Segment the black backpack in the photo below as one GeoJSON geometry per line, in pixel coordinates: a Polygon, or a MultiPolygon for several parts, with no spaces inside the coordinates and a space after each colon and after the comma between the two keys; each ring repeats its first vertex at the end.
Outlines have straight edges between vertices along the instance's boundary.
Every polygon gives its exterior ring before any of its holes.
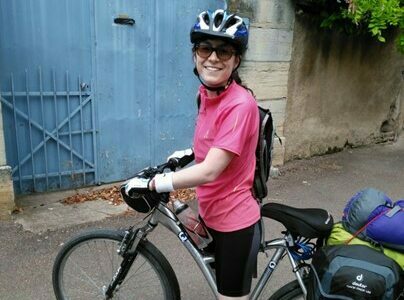
{"type": "Polygon", "coordinates": [[[259,134],[258,141],[256,149],[256,165],[254,178],[253,187],[254,196],[261,201],[267,196],[268,192],[266,183],[268,180],[270,174],[270,170],[272,159],[273,143],[275,134],[275,127],[274,127],[272,115],[269,109],[261,108],[263,107],[258,106],[260,118],[259,127],[259,134]]]}
{"type": "MultiPolygon", "coordinates": [[[[272,161],[272,156],[274,136],[276,135],[272,115],[269,109],[261,108],[263,107],[258,106],[259,114],[260,118],[259,127],[259,135],[256,150],[256,165],[253,186],[253,193],[255,198],[261,202],[268,194],[267,183],[270,173],[270,169],[272,161]]],[[[201,102],[199,92],[197,96],[197,102],[198,110],[199,112],[200,102],[201,102]]],[[[280,143],[282,142],[278,136],[280,143]]]]}

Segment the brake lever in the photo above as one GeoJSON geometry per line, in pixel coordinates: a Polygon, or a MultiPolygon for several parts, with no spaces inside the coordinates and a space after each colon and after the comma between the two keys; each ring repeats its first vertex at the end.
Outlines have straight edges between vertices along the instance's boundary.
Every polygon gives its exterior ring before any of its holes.
{"type": "Polygon", "coordinates": [[[189,164],[190,163],[195,159],[195,156],[193,152],[192,154],[183,156],[184,157],[178,158],[170,158],[168,162],[169,163],[173,166],[174,170],[171,168],[169,168],[173,171],[175,171],[175,169],[179,167],[182,168],[189,164]]]}
{"type": "Polygon", "coordinates": [[[141,177],[144,178],[152,179],[156,174],[163,174],[165,169],[170,169],[171,171],[175,171],[177,166],[175,161],[174,162],[169,161],[165,163],[154,167],[149,167],[145,168],[137,173],[135,176],[141,177]]]}
{"type": "Polygon", "coordinates": [[[169,159],[167,163],[166,162],[168,168],[172,171],[174,172],[179,165],[179,161],[177,159],[173,158],[172,158],[170,159],[169,159]]]}
{"type": "Polygon", "coordinates": [[[170,169],[171,171],[175,171],[177,167],[176,163],[170,160],[169,161],[156,167],[155,167],[157,172],[153,175],[156,175],[158,173],[163,173],[165,169],[170,169]]]}

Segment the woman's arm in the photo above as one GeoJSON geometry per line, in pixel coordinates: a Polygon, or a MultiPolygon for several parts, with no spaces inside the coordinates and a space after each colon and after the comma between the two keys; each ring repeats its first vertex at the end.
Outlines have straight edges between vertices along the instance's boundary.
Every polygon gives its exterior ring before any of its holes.
{"type": "MultiPolygon", "coordinates": [[[[214,181],[223,171],[228,165],[234,156],[235,154],[231,152],[221,149],[217,148],[211,148],[208,153],[204,161],[200,163],[196,164],[185,169],[180,170],[172,174],[172,182],[174,189],[178,189],[194,187],[196,186],[214,181]]],[[[155,183],[153,179],[150,184],[151,189],[155,190],[155,183]]]]}
{"type": "Polygon", "coordinates": [[[231,152],[221,149],[217,148],[211,148],[208,153],[204,161],[200,163],[174,173],[173,176],[173,185],[175,189],[188,188],[211,182],[215,180],[223,171],[228,165],[234,156],[235,154],[231,152]]]}

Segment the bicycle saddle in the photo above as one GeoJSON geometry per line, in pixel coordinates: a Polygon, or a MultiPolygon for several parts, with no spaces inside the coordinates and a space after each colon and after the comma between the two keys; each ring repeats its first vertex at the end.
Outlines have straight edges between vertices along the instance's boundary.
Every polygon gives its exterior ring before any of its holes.
{"type": "Polygon", "coordinates": [[[261,212],[262,216],[270,218],[280,222],[293,234],[309,238],[321,238],[326,237],[330,234],[333,224],[333,217],[326,210],[315,208],[304,208],[304,209],[292,207],[278,203],[268,203],[262,206],[261,212]]]}

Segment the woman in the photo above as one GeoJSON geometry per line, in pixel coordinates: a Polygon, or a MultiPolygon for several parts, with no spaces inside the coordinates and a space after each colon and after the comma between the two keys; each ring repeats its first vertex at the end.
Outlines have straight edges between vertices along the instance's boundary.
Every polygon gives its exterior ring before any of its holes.
{"type": "Polygon", "coordinates": [[[215,252],[216,266],[216,278],[220,299],[248,299],[253,273],[255,269],[260,237],[259,221],[260,217],[260,209],[251,192],[255,167],[255,150],[257,145],[259,116],[256,102],[249,90],[242,86],[237,71],[248,42],[248,31],[241,17],[217,9],[215,12],[205,11],[200,14],[190,34],[193,45],[194,72],[202,83],[199,89],[200,103],[194,138],[194,151],[196,164],[180,171],[158,175],[150,182],[150,189],[160,192],[168,192],[176,189],[196,187],[200,215],[213,237],[213,242],[208,246],[215,252]]]}

